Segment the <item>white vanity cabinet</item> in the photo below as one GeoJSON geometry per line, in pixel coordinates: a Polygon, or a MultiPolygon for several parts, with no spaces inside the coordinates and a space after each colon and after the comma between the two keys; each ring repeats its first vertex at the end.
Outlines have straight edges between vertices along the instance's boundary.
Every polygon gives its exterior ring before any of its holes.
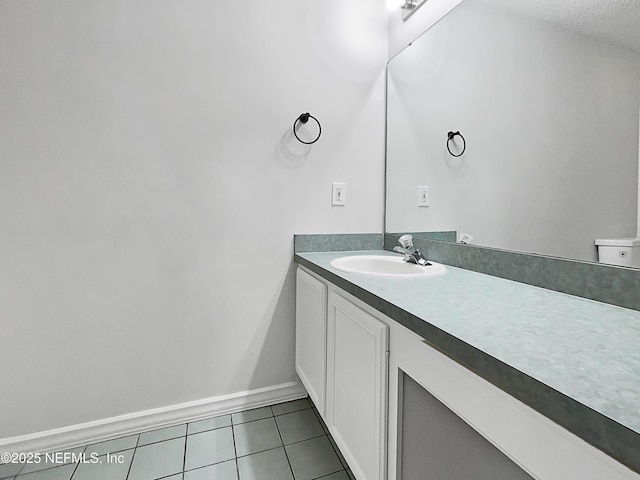
{"type": "Polygon", "coordinates": [[[327,305],[327,285],[302,269],[298,267],[296,277],[296,340],[295,369],[307,392],[321,415],[325,416],[326,366],[327,305]]]}
{"type": "Polygon", "coordinates": [[[386,480],[387,442],[386,422],[387,418],[387,395],[389,326],[357,304],[356,300],[332,285],[328,285],[299,266],[297,270],[296,310],[296,370],[357,480],[386,480]]]}
{"type": "Polygon", "coordinates": [[[640,480],[640,475],[460,364],[417,334],[342,289],[299,266],[297,276],[296,369],[357,480],[423,480],[429,474],[441,479],[469,478],[559,480],[640,480]]]}
{"type": "Polygon", "coordinates": [[[389,326],[332,289],[329,295],[327,346],[327,387],[326,422],[333,437],[357,478],[365,480],[381,480],[386,478],[386,412],[389,326]]]}

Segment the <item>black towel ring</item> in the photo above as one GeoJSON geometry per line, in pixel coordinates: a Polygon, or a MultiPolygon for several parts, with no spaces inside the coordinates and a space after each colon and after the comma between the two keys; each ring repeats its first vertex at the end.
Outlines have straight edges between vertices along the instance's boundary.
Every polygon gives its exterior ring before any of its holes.
{"type": "Polygon", "coordinates": [[[450,155],[454,157],[460,157],[465,152],[466,148],[466,141],[462,134],[458,131],[455,132],[449,131],[447,135],[448,138],[447,143],[447,149],[450,155]],[[449,146],[449,142],[453,140],[455,136],[459,136],[461,137],[463,142],[463,146],[462,151],[458,154],[453,154],[449,146]]]}
{"type": "Polygon", "coordinates": [[[321,135],[322,129],[319,121],[313,116],[309,112],[301,114],[294,122],[293,127],[293,133],[297,140],[304,144],[310,145],[318,141],[321,135]],[[296,130],[296,126],[298,122],[305,124],[308,122],[309,118],[311,118],[317,123],[318,127],[318,133],[317,137],[313,140],[308,142],[304,141],[298,137],[296,130]]]}

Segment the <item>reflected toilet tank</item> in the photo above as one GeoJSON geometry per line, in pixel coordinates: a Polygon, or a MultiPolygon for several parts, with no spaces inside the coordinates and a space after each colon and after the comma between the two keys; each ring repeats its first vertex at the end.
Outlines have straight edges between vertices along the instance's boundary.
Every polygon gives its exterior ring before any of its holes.
{"type": "Polygon", "coordinates": [[[640,238],[613,238],[611,239],[596,239],[595,241],[598,251],[598,259],[600,263],[631,267],[640,267],[640,238]]]}

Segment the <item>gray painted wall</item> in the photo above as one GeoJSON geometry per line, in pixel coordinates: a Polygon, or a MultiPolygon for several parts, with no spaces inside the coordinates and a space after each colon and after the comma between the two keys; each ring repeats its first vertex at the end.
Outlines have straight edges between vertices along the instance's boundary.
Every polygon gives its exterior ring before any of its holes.
{"type": "Polygon", "coordinates": [[[2,0],[0,6],[0,359],[4,370],[0,400],[0,437],[8,437],[282,383],[294,380],[294,276],[292,266],[293,233],[382,231],[384,171],[384,68],[387,57],[387,10],[366,0],[214,2],[201,0],[169,1],[2,0]],[[319,118],[324,128],[321,140],[308,150],[289,135],[295,117],[307,110],[319,118]],[[330,207],[332,181],[348,183],[348,205],[330,207]]]}

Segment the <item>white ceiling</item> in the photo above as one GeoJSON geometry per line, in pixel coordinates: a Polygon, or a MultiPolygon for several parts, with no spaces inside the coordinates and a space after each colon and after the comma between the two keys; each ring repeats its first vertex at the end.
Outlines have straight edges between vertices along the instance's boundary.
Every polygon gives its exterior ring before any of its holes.
{"type": "Polygon", "coordinates": [[[640,52],[640,0],[479,0],[483,3],[492,5],[546,21],[595,37],[635,50],[640,52]]]}

